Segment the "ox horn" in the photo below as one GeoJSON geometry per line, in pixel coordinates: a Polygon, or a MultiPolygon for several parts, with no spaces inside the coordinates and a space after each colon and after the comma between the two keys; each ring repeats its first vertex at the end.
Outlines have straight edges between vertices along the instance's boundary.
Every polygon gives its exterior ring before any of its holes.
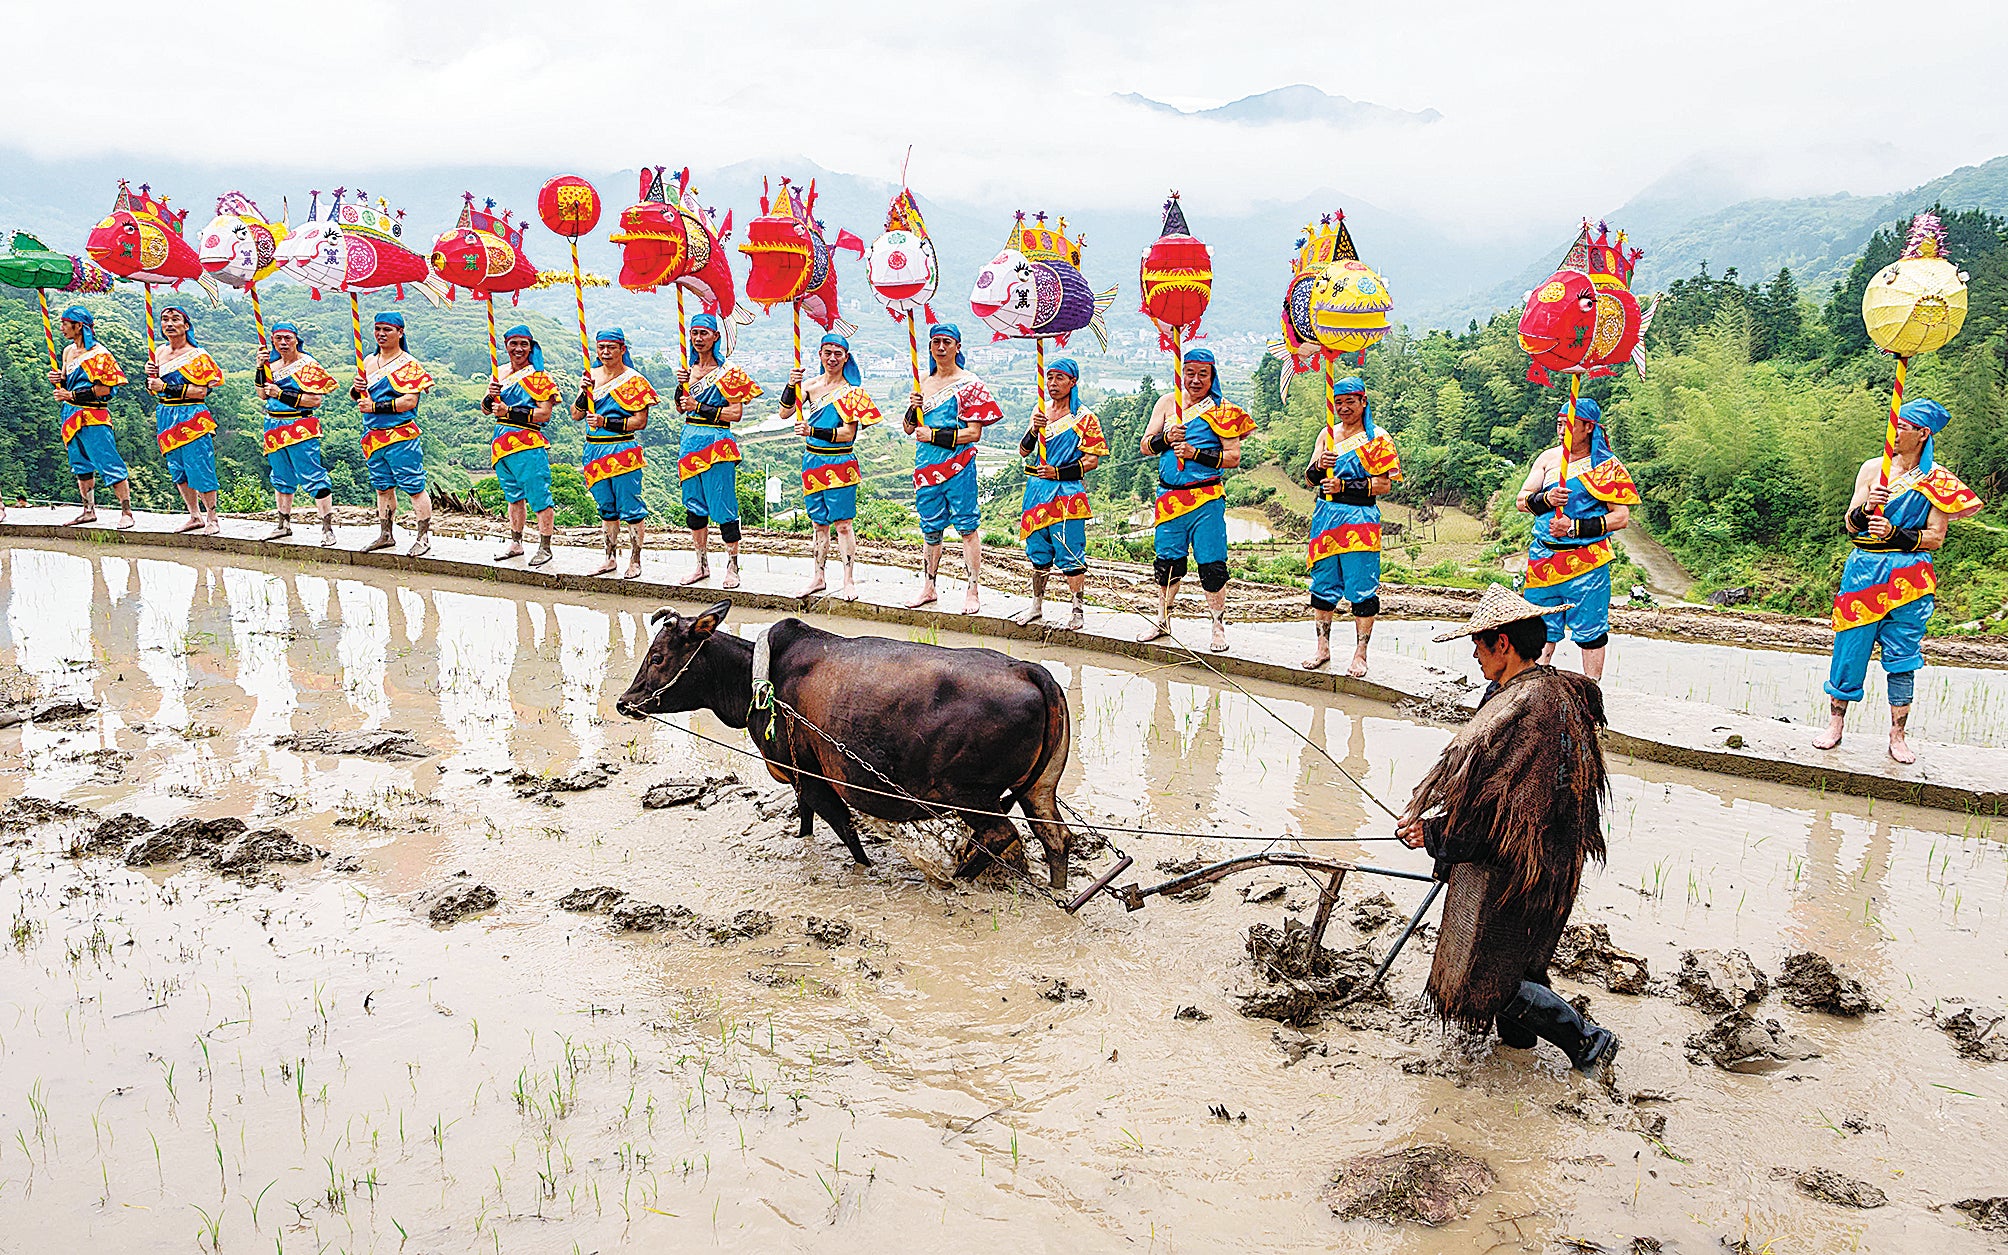
{"type": "Polygon", "coordinates": [[[647,622],[652,632],[656,628],[658,620],[668,617],[674,617],[675,611],[669,606],[665,605],[659,607],[648,616],[647,622]]]}

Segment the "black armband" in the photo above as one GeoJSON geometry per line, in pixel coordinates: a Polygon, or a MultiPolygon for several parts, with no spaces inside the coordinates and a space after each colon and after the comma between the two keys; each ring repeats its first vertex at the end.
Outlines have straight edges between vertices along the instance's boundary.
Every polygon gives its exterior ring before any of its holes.
{"type": "Polygon", "coordinates": [[[261,387],[269,381],[268,361],[261,357],[254,371],[254,385],[261,387]]]}
{"type": "Polygon", "coordinates": [[[839,427],[811,427],[809,434],[813,438],[826,443],[837,443],[839,427]]]}
{"type": "Polygon", "coordinates": [[[158,395],[160,401],[172,404],[184,399],[186,391],[186,384],[165,384],[158,395]]]}
{"type": "Polygon", "coordinates": [[[1021,439],[1019,447],[1021,455],[1030,455],[1037,446],[1037,429],[1029,428],[1021,439]]]}
{"type": "Polygon", "coordinates": [[[1053,466],[1058,481],[1073,482],[1080,482],[1083,478],[1083,471],[1082,464],[1078,459],[1069,462],[1053,466]]]}
{"type": "Polygon", "coordinates": [[[499,397],[484,392],[478,406],[482,413],[491,413],[494,405],[498,402],[499,397]]]}
{"type": "Polygon", "coordinates": [[[917,404],[910,404],[905,413],[904,421],[912,423],[919,423],[921,415],[921,407],[917,404]]]}
{"type": "Polygon", "coordinates": [[[952,449],[956,446],[960,428],[943,428],[934,430],[930,437],[930,442],[939,448],[952,449]]]}
{"type": "Polygon", "coordinates": [[[1315,488],[1325,480],[1330,473],[1328,469],[1314,465],[1307,469],[1305,478],[1308,485],[1315,488]]]}
{"type": "Polygon", "coordinates": [[[1194,463],[1214,469],[1221,468],[1221,451],[1200,449],[1195,451],[1191,459],[1194,463]]]}
{"type": "Polygon", "coordinates": [[[1172,446],[1170,439],[1164,431],[1160,430],[1150,441],[1149,446],[1152,452],[1160,454],[1170,451],[1172,446]]]}
{"type": "Polygon", "coordinates": [[[723,407],[713,404],[700,404],[696,412],[698,417],[707,421],[718,421],[723,407]]]}
{"type": "Polygon", "coordinates": [[[352,385],[349,391],[349,395],[352,400],[360,401],[364,395],[365,389],[359,385],[352,385]]]}
{"type": "Polygon", "coordinates": [[[1889,536],[1883,542],[1894,550],[1905,552],[1916,552],[1921,539],[1921,528],[1893,528],[1889,536]]]}
{"type": "Polygon", "coordinates": [[[298,386],[290,381],[279,384],[279,400],[290,408],[298,409],[305,394],[298,386]]]}
{"type": "Polygon", "coordinates": [[[798,399],[797,386],[791,382],[785,386],[780,395],[779,404],[782,409],[791,409],[796,407],[798,399]]]}
{"type": "Polygon", "coordinates": [[[373,402],[371,413],[375,415],[392,415],[397,413],[395,400],[387,402],[373,402]]]}
{"type": "Polygon", "coordinates": [[[94,405],[97,401],[97,384],[87,382],[81,387],[70,390],[72,399],[70,403],[74,405],[94,405]]]}
{"type": "Polygon", "coordinates": [[[574,410],[585,411],[591,408],[589,389],[583,384],[573,404],[574,410]]]}
{"type": "Polygon", "coordinates": [[[526,422],[530,420],[534,411],[533,407],[525,405],[507,406],[506,413],[510,419],[519,422],[526,422]]]}
{"type": "Polygon", "coordinates": [[[1847,529],[1854,533],[1867,533],[1871,516],[1866,506],[1856,506],[1846,515],[1847,529]]]}
{"type": "Polygon", "coordinates": [[[1571,534],[1576,538],[1594,538],[1606,535],[1606,520],[1604,515],[1590,518],[1580,518],[1571,520],[1571,534]]]}
{"type": "Polygon", "coordinates": [[[1342,504],[1357,507],[1374,507],[1377,501],[1371,491],[1371,480],[1364,478],[1343,478],[1332,481],[1336,485],[1335,500],[1342,504]]]}
{"type": "Polygon", "coordinates": [[[603,430],[619,434],[625,434],[627,430],[628,415],[608,415],[603,420],[603,430]]]}

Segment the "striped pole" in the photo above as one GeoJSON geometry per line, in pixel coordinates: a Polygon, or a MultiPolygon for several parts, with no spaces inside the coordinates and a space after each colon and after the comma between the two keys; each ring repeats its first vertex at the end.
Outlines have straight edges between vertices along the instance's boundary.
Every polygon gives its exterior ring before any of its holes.
{"type": "Polygon", "coordinates": [[[348,294],[351,308],[352,322],[352,335],[356,369],[359,374],[363,372],[364,355],[358,295],[351,289],[348,294]]]}
{"type": "MultiPolygon", "coordinates": [[[[1036,337],[1035,366],[1037,377],[1037,390],[1040,408],[1044,409],[1048,403],[1045,357],[1045,337],[1036,337]]],[[[1038,433],[1036,454],[1041,464],[1045,463],[1046,455],[1044,433],[1043,429],[1038,433]]]]}
{"type": "Polygon", "coordinates": [[[499,378],[499,357],[493,295],[489,293],[486,298],[488,339],[491,359],[491,372],[499,378]]]}
{"type": "Polygon", "coordinates": [[[689,365],[689,349],[687,339],[687,328],[685,312],[685,288],[680,283],[676,286],[679,368],[689,365]]]}
{"type": "Polygon", "coordinates": [[[145,323],[150,363],[155,349],[156,329],[154,306],[151,284],[142,283],[144,299],[145,323]]]}
{"type": "Polygon", "coordinates": [[[254,316],[254,322],[258,343],[261,350],[266,347],[267,337],[265,323],[262,316],[262,308],[255,282],[249,282],[246,287],[252,305],[254,316]]]}
{"type": "Polygon", "coordinates": [[[914,314],[910,310],[906,317],[907,326],[909,333],[910,356],[914,390],[918,391],[920,387],[920,379],[919,356],[917,344],[917,332],[914,314]]]}
{"type": "MultiPolygon", "coordinates": [[[[1898,413],[1901,408],[1907,371],[1907,356],[1897,355],[1896,360],[1896,375],[1886,427],[1885,440],[1878,485],[1885,488],[1889,485],[1896,436],[1898,413]]],[[[1879,507],[1871,513],[1881,514],[1883,509],[1879,507]]]]}
{"type": "Polygon", "coordinates": [[[799,370],[802,366],[802,345],[800,319],[800,302],[796,301],[791,307],[792,313],[793,350],[794,367],[799,370]]]}
{"type": "Polygon", "coordinates": [[[1327,436],[1329,446],[1336,452],[1338,441],[1336,430],[1336,402],[1333,390],[1334,384],[1332,357],[1324,354],[1322,368],[1325,395],[1327,436]]]}
{"type": "MultiPolygon", "coordinates": [[[[1183,439],[1185,430],[1183,370],[1183,360],[1181,332],[1179,328],[1174,327],[1172,337],[1174,360],[1173,389],[1177,427],[1177,438],[1183,439]]],[[[1178,469],[1182,471],[1186,466],[1183,457],[1177,459],[1178,469]]]]}
{"type": "Polygon", "coordinates": [[[583,297],[583,282],[577,246],[577,236],[572,236],[570,242],[579,335],[585,374],[589,381],[592,362],[592,356],[589,344],[583,297]]]}
{"type": "Polygon", "coordinates": [[[40,309],[50,361],[51,370],[61,370],[54,337],[53,326],[45,289],[37,288],[40,309]]]}
{"type": "Polygon", "coordinates": [[[1563,429],[1561,441],[1561,466],[1558,478],[1558,485],[1566,490],[1568,486],[1570,464],[1572,460],[1571,435],[1573,424],[1576,420],[1581,381],[1581,375],[1571,373],[1570,378],[1570,390],[1566,423],[1563,429]]]}

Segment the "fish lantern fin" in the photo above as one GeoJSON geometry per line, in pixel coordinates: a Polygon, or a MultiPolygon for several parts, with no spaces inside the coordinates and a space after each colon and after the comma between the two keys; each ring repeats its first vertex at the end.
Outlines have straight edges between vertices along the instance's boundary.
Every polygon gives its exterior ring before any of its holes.
{"type": "Polygon", "coordinates": [[[404,300],[404,292],[402,283],[394,286],[395,296],[395,300],[400,302],[404,300]]]}
{"type": "Polygon", "coordinates": [[[834,246],[838,250],[848,249],[855,252],[856,256],[863,257],[867,253],[867,247],[862,239],[849,231],[839,228],[834,246]]]}
{"type": "Polygon", "coordinates": [[[1536,364],[1530,364],[1526,377],[1529,382],[1545,387],[1550,385],[1550,377],[1546,369],[1536,364]]]}
{"type": "Polygon", "coordinates": [[[923,310],[926,321],[931,325],[937,321],[937,316],[930,303],[924,303],[923,310]]]}
{"type": "Polygon", "coordinates": [[[993,331],[992,344],[1007,339],[1005,335],[1000,332],[993,331]]]}
{"type": "Polygon", "coordinates": [[[322,293],[319,287],[310,287],[310,297],[315,301],[320,301],[322,298],[322,293]]]}

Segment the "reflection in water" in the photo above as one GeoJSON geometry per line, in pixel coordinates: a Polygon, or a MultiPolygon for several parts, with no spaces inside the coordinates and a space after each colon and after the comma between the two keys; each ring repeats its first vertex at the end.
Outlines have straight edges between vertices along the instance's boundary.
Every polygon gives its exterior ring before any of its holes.
{"type": "Polygon", "coordinates": [[[605,613],[561,602],[554,607],[559,626],[561,675],[563,680],[563,720],[578,744],[582,758],[596,754],[603,736],[596,725],[600,690],[606,678],[610,654],[611,620],[605,613]]]}
{"type": "Polygon", "coordinates": [[[91,633],[91,613],[96,577],[91,561],[59,552],[15,549],[7,617],[18,667],[36,677],[43,695],[85,698],[92,694],[97,673],[91,633]]]}
{"type": "Polygon", "coordinates": [[[494,751],[485,759],[506,759],[513,714],[510,703],[510,683],[517,647],[517,625],[514,600],[435,591],[432,599],[438,615],[438,695],[442,719],[454,729],[463,753],[474,755],[479,751],[494,751]]]}
{"type": "Polygon", "coordinates": [[[423,597],[416,592],[400,585],[396,591],[399,604],[405,618],[405,633],[407,642],[415,645],[421,641],[424,632],[425,604],[423,597]]]}
{"type": "Polygon", "coordinates": [[[117,606],[130,592],[131,563],[128,559],[113,557],[100,558],[100,563],[111,606],[117,606]]]}
{"type": "Polygon", "coordinates": [[[531,642],[532,651],[541,654],[543,650],[547,628],[546,612],[544,605],[540,602],[531,601],[524,603],[532,625],[531,642]]]}
{"type": "Polygon", "coordinates": [[[231,567],[223,571],[235,652],[238,657],[237,684],[255,703],[243,735],[267,741],[290,730],[292,715],[297,703],[287,658],[292,618],[285,581],[267,573],[231,567]]]}
{"type": "Polygon", "coordinates": [[[327,623],[331,590],[329,580],[321,577],[300,574],[295,577],[295,587],[309,624],[318,629],[327,623]]]}
{"type": "Polygon", "coordinates": [[[336,586],[342,621],[338,649],[343,675],[343,691],[351,706],[363,715],[365,729],[376,729],[389,716],[390,706],[387,690],[387,653],[390,637],[389,599],[384,590],[352,580],[340,580],[336,586]]]}
{"type": "Polygon", "coordinates": [[[198,580],[195,569],[180,563],[142,559],[138,560],[140,595],[136,633],[139,667],[159,692],[160,702],[151,720],[164,728],[181,729],[191,722],[185,696],[191,682],[187,656],[191,606],[198,580]]]}

